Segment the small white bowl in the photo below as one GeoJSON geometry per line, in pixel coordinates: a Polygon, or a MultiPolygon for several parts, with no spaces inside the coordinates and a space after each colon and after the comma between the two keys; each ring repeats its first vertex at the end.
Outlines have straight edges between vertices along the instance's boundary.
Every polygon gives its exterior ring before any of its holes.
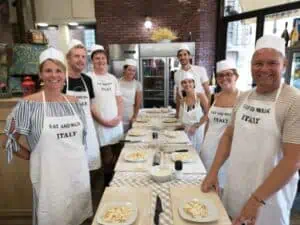
{"type": "Polygon", "coordinates": [[[156,181],[161,183],[164,182],[170,181],[172,178],[172,174],[173,172],[171,168],[169,167],[153,166],[155,167],[152,167],[150,172],[152,179],[156,181]]]}

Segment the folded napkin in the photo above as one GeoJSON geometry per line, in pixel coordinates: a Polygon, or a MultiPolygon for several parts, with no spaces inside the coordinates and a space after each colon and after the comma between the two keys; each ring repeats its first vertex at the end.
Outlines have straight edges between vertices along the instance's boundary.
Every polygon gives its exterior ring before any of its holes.
{"type": "Polygon", "coordinates": [[[178,208],[182,206],[183,202],[187,199],[197,198],[199,199],[204,198],[212,200],[215,204],[216,206],[219,210],[219,218],[217,221],[208,223],[211,225],[230,225],[232,224],[220,199],[216,193],[215,192],[203,193],[200,188],[200,185],[181,185],[179,186],[174,186],[170,187],[170,192],[172,208],[174,225],[193,225],[196,223],[185,220],[179,215],[178,208]]]}

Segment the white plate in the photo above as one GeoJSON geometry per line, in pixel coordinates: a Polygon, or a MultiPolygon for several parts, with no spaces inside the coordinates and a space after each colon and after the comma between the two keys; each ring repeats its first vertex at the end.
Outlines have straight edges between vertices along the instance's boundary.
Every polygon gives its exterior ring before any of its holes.
{"type": "Polygon", "coordinates": [[[179,152],[175,152],[171,154],[171,158],[174,162],[178,160],[180,160],[185,163],[193,162],[195,161],[195,157],[189,152],[185,152],[181,153],[179,152]],[[184,155],[187,154],[190,156],[188,158],[182,159],[178,159],[179,156],[180,158],[180,155],[184,155]]]}
{"type": "Polygon", "coordinates": [[[136,206],[133,203],[129,202],[107,202],[109,203],[104,203],[102,207],[100,209],[99,214],[97,218],[97,222],[102,225],[130,225],[134,223],[137,217],[138,210],[136,206]],[[107,210],[114,207],[122,207],[120,206],[126,206],[128,207],[132,210],[130,215],[126,221],[121,223],[115,222],[106,222],[103,218],[104,215],[107,210]]]}
{"type": "Polygon", "coordinates": [[[219,218],[219,211],[217,207],[213,201],[209,199],[204,199],[190,198],[192,199],[185,200],[178,209],[179,210],[179,214],[183,219],[194,222],[201,222],[205,223],[206,222],[210,222],[217,221],[219,218]],[[194,217],[191,215],[185,212],[184,209],[185,204],[194,200],[195,200],[202,204],[203,204],[207,207],[208,211],[208,215],[205,217],[197,216],[199,217],[194,217]]]}
{"type": "Polygon", "coordinates": [[[148,123],[150,120],[149,119],[141,118],[137,118],[135,122],[142,123],[148,123]]]}
{"type": "Polygon", "coordinates": [[[147,153],[146,153],[142,151],[129,151],[124,154],[124,158],[126,161],[133,162],[141,162],[146,161],[148,157],[147,153]],[[130,157],[132,154],[138,153],[139,152],[140,152],[144,154],[145,154],[143,158],[140,158],[134,159],[130,157]]]}
{"type": "Polygon", "coordinates": [[[147,133],[147,131],[142,129],[133,129],[129,130],[127,134],[130,136],[145,136],[147,133]]]}
{"type": "Polygon", "coordinates": [[[175,118],[168,118],[162,121],[165,123],[175,123],[179,121],[175,118]]]}

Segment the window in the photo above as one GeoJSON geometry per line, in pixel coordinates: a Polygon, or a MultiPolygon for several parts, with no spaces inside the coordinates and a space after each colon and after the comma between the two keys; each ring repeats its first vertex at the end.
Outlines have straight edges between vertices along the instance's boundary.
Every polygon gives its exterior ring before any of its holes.
{"type": "Polygon", "coordinates": [[[232,15],[261,9],[269,7],[276,6],[289,3],[295,2],[298,0],[274,0],[270,1],[260,0],[225,0],[224,3],[224,16],[228,16],[232,15]]]}

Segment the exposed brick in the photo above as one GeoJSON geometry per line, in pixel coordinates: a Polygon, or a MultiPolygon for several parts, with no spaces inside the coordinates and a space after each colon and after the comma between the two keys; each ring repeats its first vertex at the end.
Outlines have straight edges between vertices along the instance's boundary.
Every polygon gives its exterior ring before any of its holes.
{"type": "Polygon", "coordinates": [[[153,24],[153,29],[160,27],[168,27],[178,32],[179,39],[176,41],[187,41],[189,36],[189,32],[192,32],[192,41],[196,41],[196,51],[195,64],[200,64],[206,67],[209,76],[212,74],[212,66],[214,65],[215,53],[216,26],[217,10],[217,0],[190,0],[191,4],[184,5],[175,0],[95,0],[95,13],[97,21],[97,42],[107,47],[110,44],[150,43],[151,32],[147,31],[143,26],[146,15],[151,17],[153,24]],[[200,8],[200,13],[196,10],[200,8]]]}

